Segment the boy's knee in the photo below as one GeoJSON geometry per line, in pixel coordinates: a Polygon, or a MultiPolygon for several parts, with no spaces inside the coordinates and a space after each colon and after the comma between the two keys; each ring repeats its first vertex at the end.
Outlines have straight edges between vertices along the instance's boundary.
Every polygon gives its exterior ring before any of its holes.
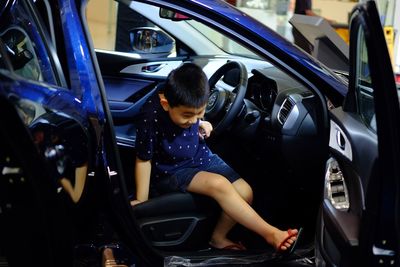
{"type": "Polygon", "coordinates": [[[248,186],[248,187],[246,194],[245,199],[250,205],[253,201],[253,191],[251,187],[252,186],[248,186]]]}
{"type": "Polygon", "coordinates": [[[209,190],[215,194],[224,194],[230,192],[228,191],[232,189],[232,184],[224,177],[220,175],[214,174],[216,176],[211,178],[209,182],[209,190]]]}
{"type": "Polygon", "coordinates": [[[245,201],[251,204],[253,200],[253,191],[251,187],[245,180],[241,179],[239,179],[234,185],[236,189],[245,201]]]}
{"type": "Polygon", "coordinates": [[[246,183],[241,188],[241,194],[243,198],[247,203],[251,204],[253,200],[253,191],[250,185],[246,183]]]}

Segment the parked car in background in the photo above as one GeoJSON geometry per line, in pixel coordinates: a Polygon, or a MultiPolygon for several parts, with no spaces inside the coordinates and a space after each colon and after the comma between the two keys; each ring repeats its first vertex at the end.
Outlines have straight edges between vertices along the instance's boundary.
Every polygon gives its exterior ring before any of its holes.
{"type": "Polygon", "coordinates": [[[353,11],[350,29],[350,73],[345,76],[337,74],[259,22],[225,2],[217,0],[187,1],[158,0],[122,1],[118,2],[118,13],[124,15],[118,23],[114,50],[95,50],[86,19],[87,1],[14,0],[1,2],[0,10],[0,259],[6,266],[109,266],[115,264],[130,266],[199,266],[210,265],[293,266],[293,264],[325,266],[352,266],[399,265],[399,179],[400,133],[398,92],[374,1],[358,5],[353,11]],[[208,142],[209,147],[238,171],[254,189],[254,208],[271,223],[283,229],[303,227],[304,231],[295,253],[287,257],[277,254],[262,240],[238,225],[232,232],[231,238],[243,242],[248,249],[244,251],[211,250],[207,242],[220,209],[209,199],[187,193],[174,193],[154,198],[132,208],[128,202],[134,193],[135,118],[147,96],[155,92],[171,70],[185,62],[193,62],[201,66],[207,75],[212,89],[206,119],[212,122],[215,130],[208,142]],[[124,19],[140,17],[143,24],[124,19]]]}

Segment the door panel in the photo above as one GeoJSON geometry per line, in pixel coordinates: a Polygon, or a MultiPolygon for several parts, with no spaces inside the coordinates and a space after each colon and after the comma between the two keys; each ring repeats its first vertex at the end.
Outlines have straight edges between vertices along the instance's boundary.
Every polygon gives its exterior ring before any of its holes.
{"type": "Polygon", "coordinates": [[[136,104],[140,103],[143,97],[144,97],[155,88],[157,82],[153,81],[149,81],[136,79],[125,78],[107,77],[103,78],[107,94],[107,97],[110,109],[114,119],[117,123],[121,119],[133,118],[133,116],[137,114],[138,110],[136,104]]]}
{"type": "Polygon", "coordinates": [[[320,228],[317,232],[317,246],[322,258],[331,265],[344,266],[356,266],[357,258],[353,256],[357,254],[359,242],[360,221],[364,205],[364,187],[368,182],[369,177],[377,157],[377,144],[376,135],[361,121],[356,116],[344,112],[340,107],[331,111],[331,124],[330,145],[331,157],[327,164],[325,177],[324,198],[322,205],[320,228]]]}
{"type": "Polygon", "coordinates": [[[161,77],[166,77],[172,70],[176,68],[180,65],[182,64],[183,60],[170,60],[160,61],[160,59],[157,60],[152,62],[142,63],[140,63],[133,65],[128,66],[122,70],[121,71],[121,72],[126,74],[141,75],[144,77],[154,78],[161,77]]]}
{"type": "Polygon", "coordinates": [[[96,54],[103,77],[104,76],[121,76],[121,74],[130,74],[134,76],[137,75],[140,77],[154,77],[154,78],[166,76],[171,70],[175,68],[184,60],[188,57],[181,57],[177,56],[171,57],[155,57],[151,59],[142,58],[138,55],[132,54],[125,52],[125,53],[110,51],[100,50],[96,50],[96,54]]]}

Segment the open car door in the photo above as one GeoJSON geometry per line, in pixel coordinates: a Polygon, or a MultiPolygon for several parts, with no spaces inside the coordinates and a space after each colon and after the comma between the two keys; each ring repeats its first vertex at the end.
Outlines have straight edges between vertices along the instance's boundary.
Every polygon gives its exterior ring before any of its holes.
{"type": "Polygon", "coordinates": [[[376,6],[372,0],[355,7],[352,13],[350,28],[350,76],[348,93],[343,107],[331,110],[331,126],[330,143],[331,155],[326,168],[324,196],[319,217],[316,240],[316,262],[318,266],[399,266],[399,224],[398,219],[399,189],[400,123],[398,94],[395,84],[393,72],[376,6]]]}

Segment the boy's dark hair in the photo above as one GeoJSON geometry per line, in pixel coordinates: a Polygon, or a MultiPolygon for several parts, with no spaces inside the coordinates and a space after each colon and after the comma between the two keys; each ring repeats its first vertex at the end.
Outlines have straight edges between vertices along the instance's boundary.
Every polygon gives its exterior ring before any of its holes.
{"type": "Polygon", "coordinates": [[[209,95],[209,87],[208,80],[205,74],[201,68],[193,63],[185,63],[179,67],[174,70],[168,75],[167,82],[164,89],[164,95],[168,102],[171,107],[175,107],[181,105],[190,107],[199,108],[203,106],[207,103],[209,95]]]}

